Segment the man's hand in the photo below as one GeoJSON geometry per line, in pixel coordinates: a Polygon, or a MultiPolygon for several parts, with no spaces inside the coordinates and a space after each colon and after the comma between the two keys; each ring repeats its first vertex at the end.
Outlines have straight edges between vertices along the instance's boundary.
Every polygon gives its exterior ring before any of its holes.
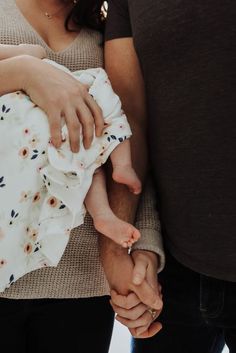
{"type": "MultiPolygon", "coordinates": [[[[155,272],[156,266],[152,258],[144,261],[146,251],[143,258],[129,255],[125,251],[120,249],[110,241],[104,237],[98,237],[102,240],[101,253],[101,257],[103,265],[111,290],[116,290],[111,292],[112,298],[112,304],[115,310],[119,315],[120,309],[125,310],[117,319],[128,320],[123,322],[129,327],[132,334],[136,335],[136,330],[140,326],[140,322],[135,322],[138,317],[145,315],[144,319],[141,323],[141,328],[140,337],[150,337],[160,329],[160,325],[152,325],[153,319],[149,309],[151,308],[159,311],[162,306],[162,301],[156,288],[154,282],[150,286],[152,275],[150,274],[155,272]],[[136,275],[140,272],[140,280],[134,279],[134,267],[136,275]],[[130,323],[134,321],[134,327],[130,327],[130,323]],[[122,314],[128,316],[123,318],[122,314]]],[[[145,99],[145,86],[142,75],[142,71],[137,56],[132,38],[118,38],[105,42],[105,67],[115,92],[119,95],[124,110],[128,118],[133,134],[131,145],[132,164],[142,182],[145,180],[147,168],[147,150],[146,137],[147,119],[145,99]]],[[[122,185],[115,183],[108,179],[108,190],[110,206],[115,214],[123,220],[133,224],[135,217],[139,199],[130,193],[128,189],[122,185]]]]}

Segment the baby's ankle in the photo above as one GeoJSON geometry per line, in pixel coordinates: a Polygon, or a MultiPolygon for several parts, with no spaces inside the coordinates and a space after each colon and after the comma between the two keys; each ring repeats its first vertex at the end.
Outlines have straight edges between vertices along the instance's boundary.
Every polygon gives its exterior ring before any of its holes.
{"type": "Polygon", "coordinates": [[[141,191],[141,187],[142,189],[141,183],[135,171],[132,166],[133,165],[127,164],[129,165],[117,165],[113,166],[113,171],[112,176],[113,180],[117,182],[125,185],[129,188],[131,192],[135,194],[139,194],[141,191]]]}

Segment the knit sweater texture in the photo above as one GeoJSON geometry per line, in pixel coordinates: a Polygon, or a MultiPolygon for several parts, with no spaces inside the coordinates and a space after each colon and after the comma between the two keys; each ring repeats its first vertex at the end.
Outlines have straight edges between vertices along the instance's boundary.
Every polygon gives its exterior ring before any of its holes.
{"type": "MultiPolygon", "coordinates": [[[[98,235],[93,226],[91,218],[87,215],[84,224],[72,231],[70,240],[65,252],[58,266],[37,270],[26,275],[20,279],[4,292],[0,296],[15,299],[64,298],[77,298],[101,296],[109,294],[109,287],[99,259],[98,235]]],[[[83,28],[76,39],[64,50],[56,52],[51,49],[39,35],[25,18],[16,5],[14,0],[0,0],[0,42],[3,44],[12,44],[16,45],[22,43],[39,44],[45,48],[49,59],[53,60],[65,66],[72,71],[103,66],[103,60],[102,37],[100,33],[89,29],[83,28]]],[[[164,258],[160,233],[160,225],[157,212],[155,211],[154,194],[150,184],[145,189],[137,215],[137,220],[136,225],[140,230],[142,236],[134,248],[143,249],[153,251],[160,255],[161,263],[160,270],[163,266],[164,258]]]]}

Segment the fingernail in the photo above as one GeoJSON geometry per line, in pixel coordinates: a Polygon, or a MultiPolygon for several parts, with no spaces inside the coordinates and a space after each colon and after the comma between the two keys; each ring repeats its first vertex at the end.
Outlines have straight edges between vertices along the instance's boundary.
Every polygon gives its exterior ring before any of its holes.
{"type": "Polygon", "coordinates": [[[73,153],[78,153],[79,152],[79,148],[78,147],[75,147],[71,148],[71,149],[73,153]]]}

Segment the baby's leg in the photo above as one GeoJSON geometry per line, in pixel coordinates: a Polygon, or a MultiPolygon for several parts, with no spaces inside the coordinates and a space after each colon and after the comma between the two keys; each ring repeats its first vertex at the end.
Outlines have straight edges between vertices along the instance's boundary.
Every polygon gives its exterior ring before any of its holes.
{"type": "Polygon", "coordinates": [[[119,144],[113,151],[110,156],[113,168],[113,172],[112,177],[116,182],[124,184],[128,186],[131,192],[138,195],[141,191],[141,183],[135,171],[132,166],[131,157],[130,142],[129,140],[125,140],[119,144]]]}
{"type": "Polygon", "coordinates": [[[92,184],[87,194],[85,201],[86,208],[93,219],[94,225],[97,231],[101,233],[110,238],[118,244],[126,248],[131,246],[140,238],[140,234],[138,230],[132,225],[118,218],[112,211],[110,207],[106,190],[105,178],[104,171],[100,167],[94,175],[92,184]]]}

